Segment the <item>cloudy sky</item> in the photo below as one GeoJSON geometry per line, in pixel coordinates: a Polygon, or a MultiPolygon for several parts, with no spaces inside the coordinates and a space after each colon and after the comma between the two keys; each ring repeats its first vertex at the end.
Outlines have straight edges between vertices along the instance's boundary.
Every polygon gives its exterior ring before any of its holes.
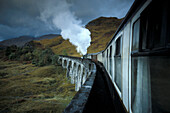
{"type": "Polygon", "coordinates": [[[90,20],[92,20],[101,16],[110,17],[116,17],[120,18],[124,17],[127,12],[134,1],[135,0],[0,0],[0,40],[3,40],[20,36],[22,35],[39,36],[46,34],[56,34],[61,32],[61,28],[66,28],[63,26],[68,26],[68,22],[64,22],[69,20],[74,23],[78,23],[79,25],[83,25],[87,24],[90,20]]]}

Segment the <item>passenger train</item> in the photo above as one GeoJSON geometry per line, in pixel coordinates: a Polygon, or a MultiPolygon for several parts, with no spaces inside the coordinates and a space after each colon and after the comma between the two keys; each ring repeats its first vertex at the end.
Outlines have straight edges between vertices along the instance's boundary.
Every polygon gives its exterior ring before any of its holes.
{"type": "Polygon", "coordinates": [[[102,62],[116,90],[123,105],[127,112],[132,113],[170,113],[170,0],[136,0],[132,6],[121,24],[111,40],[107,46],[104,50],[98,53],[86,54],[87,58],[93,59],[102,62]]]}

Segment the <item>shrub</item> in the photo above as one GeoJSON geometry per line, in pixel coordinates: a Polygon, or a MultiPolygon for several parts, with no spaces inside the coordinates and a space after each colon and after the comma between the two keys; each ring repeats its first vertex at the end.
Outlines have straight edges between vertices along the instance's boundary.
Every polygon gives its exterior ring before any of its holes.
{"type": "Polygon", "coordinates": [[[37,50],[33,51],[34,59],[33,57],[32,63],[36,65],[37,66],[43,66],[51,64],[56,64],[57,60],[58,60],[58,56],[54,54],[52,50],[48,48],[49,49],[41,50],[37,50]]]}
{"type": "Polygon", "coordinates": [[[52,58],[52,64],[54,65],[58,64],[58,55],[53,55],[52,58]]]}
{"type": "Polygon", "coordinates": [[[62,51],[63,55],[67,56],[68,55],[66,49],[65,49],[62,51]]]}
{"type": "MultiPolygon", "coordinates": [[[[26,46],[21,48],[16,46],[10,46],[9,48],[8,46],[4,52],[6,56],[6,58],[10,59],[11,60],[29,61],[30,61],[37,66],[43,66],[47,65],[52,64],[56,65],[57,64],[58,56],[59,55],[55,55],[51,49],[49,48],[42,50],[44,49],[33,49],[32,47],[26,46]]],[[[65,52],[66,54],[66,51],[65,52]]]]}
{"type": "Polygon", "coordinates": [[[17,57],[18,56],[14,53],[11,53],[9,56],[10,61],[11,60],[15,60],[17,57]]]}

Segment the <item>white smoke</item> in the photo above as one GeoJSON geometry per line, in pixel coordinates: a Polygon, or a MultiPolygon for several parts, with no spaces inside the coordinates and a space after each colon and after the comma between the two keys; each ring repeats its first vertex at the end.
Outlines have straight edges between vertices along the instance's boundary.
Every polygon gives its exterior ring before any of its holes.
{"type": "Polygon", "coordinates": [[[91,34],[89,30],[83,27],[82,26],[82,22],[75,17],[73,12],[70,11],[71,4],[69,4],[64,0],[52,1],[49,0],[48,2],[44,4],[42,11],[40,15],[40,19],[42,20],[50,25],[49,28],[52,29],[56,27],[57,28],[61,30],[61,34],[64,39],[69,39],[69,40],[72,44],[76,46],[77,52],[78,52],[84,55],[85,54],[87,53],[87,49],[90,45],[91,39],[90,34],[91,34]]]}

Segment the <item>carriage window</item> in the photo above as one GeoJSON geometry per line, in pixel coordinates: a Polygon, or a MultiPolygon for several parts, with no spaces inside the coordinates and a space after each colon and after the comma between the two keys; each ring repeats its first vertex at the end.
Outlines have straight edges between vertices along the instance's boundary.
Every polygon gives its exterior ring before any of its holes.
{"type": "Polygon", "coordinates": [[[137,85],[137,58],[135,57],[133,58],[132,59],[132,70],[131,83],[131,100],[132,110],[133,112],[135,108],[136,110],[135,105],[135,100],[137,99],[134,99],[138,97],[136,95],[137,85]]]}
{"type": "Polygon", "coordinates": [[[122,84],[121,83],[121,78],[122,80],[121,73],[121,37],[119,37],[116,41],[116,46],[115,51],[116,49],[114,60],[115,58],[115,76],[114,80],[120,91],[121,91],[122,84]]]}
{"type": "MultiPolygon", "coordinates": [[[[167,38],[168,36],[168,45],[170,45],[170,27],[168,27],[167,38]]],[[[170,22],[168,22],[168,26],[170,26],[170,22]]],[[[169,13],[170,13],[170,12],[169,11],[169,13]]],[[[169,17],[169,19],[170,19],[170,18],[169,17]]]]}
{"type": "Polygon", "coordinates": [[[146,15],[143,15],[141,18],[141,29],[140,27],[141,31],[140,29],[142,41],[142,48],[140,49],[144,50],[148,48],[145,46],[147,46],[146,42],[147,43],[146,39],[147,35],[147,32],[146,32],[148,28],[147,25],[148,27],[148,23],[146,19],[147,18],[146,15]]]}
{"type": "Polygon", "coordinates": [[[106,57],[107,65],[107,70],[108,68],[108,48],[107,51],[107,59],[106,57]]]}
{"type": "Polygon", "coordinates": [[[104,64],[105,68],[106,66],[106,59],[107,55],[106,57],[106,52],[103,52],[103,56],[104,60],[103,58],[104,64]]]}
{"type": "Polygon", "coordinates": [[[140,20],[139,19],[134,23],[133,28],[133,38],[132,49],[133,51],[138,50],[139,46],[139,38],[140,24],[140,20]]]}
{"type": "Polygon", "coordinates": [[[158,18],[151,21],[153,21],[151,29],[154,29],[150,31],[154,34],[151,34],[154,36],[151,36],[155,39],[153,39],[154,41],[154,45],[153,43],[154,48],[156,48],[164,46],[164,40],[162,39],[164,39],[162,35],[160,34],[165,31],[161,31],[161,30],[163,26],[161,20],[162,22],[162,17],[160,16],[157,17],[157,14],[152,16],[155,18],[156,17],[158,18]]]}
{"type": "Polygon", "coordinates": [[[133,113],[152,113],[150,112],[157,113],[169,113],[170,111],[170,99],[168,95],[170,95],[170,91],[166,89],[170,89],[170,70],[169,72],[170,66],[170,54],[166,54],[170,51],[169,50],[166,45],[170,43],[169,36],[169,18],[170,12],[168,12],[169,6],[170,5],[168,0],[166,2],[166,0],[161,2],[155,1],[151,2],[151,3],[142,13],[140,19],[140,37],[139,48],[140,54],[135,54],[137,55],[132,54],[131,57],[131,109],[133,113]],[[158,5],[159,3],[159,7],[158,9],[158,5]]]}
{"type": "Polygon", "coordinates": [[[110,59],[112,56],[112,46],[110,46],[110,59]]]}
{"type": "Polygon", "coordinates": [[[105,56],[105,54],[103,52],[102,55],[103,59],[105,56]]]}
{"type": "Polygon", "coordinates": [[[116,41],[116,51],[115,55],[120,55],[120,36],[116,41]]]}
{"type": "Polygon", "coordinates": [[[165,33],[166,35],[166,24],[167,24],[166,20],[167,16],[166,13],[163,13],[163,8],[160,8],[160,9],[154,6],[151,6],[147,8],[146,7],[145,11],[142,12],[141,17],[141,25],[140,23],[141,27],[140,26],[141,30],[141,34],[142,46],[142,50],[147,50],[149,51],[154,49],[158,49],[164,47],[165,47],[165,42],[166,38],[165,33]]]}
{"type": "MultiPolygon", "coordinates": [[[[168,21],[167,27],[168,25],[167,29],[169,29],[167,31],[168,43],[170,46],[170,26],[169,28],[170,24],[170,21],[168,21]]],[[[170,20],[170,7],[168,7],[167,14],[168,12],[168,16],[167,20],[170,20]]]]}
{"type": "Polygon", "coordinates": [[[110,64],[110,75],[112,76],[113,75],[112,72],[112,46],[110,46],[110,54],[109,58],[110,62],[109,60],[110,64]]]}
{"type": "Polygon", "coordinates": [[[131,108],[133,113],[150,113],[151,111],[154,113],[162,113],[166,111],[166,113],[169,113],[170,111],[170,106],[169,104],[170,100],[169,96],[170,94],[170,90],[166,90],[169,89],[170,89],[170,69],[170,56],[149,56],[151,57],[145,56],[146,57],[141,56],[139,57],[132,57],[132,61],[131,86],[131,108]]]}

